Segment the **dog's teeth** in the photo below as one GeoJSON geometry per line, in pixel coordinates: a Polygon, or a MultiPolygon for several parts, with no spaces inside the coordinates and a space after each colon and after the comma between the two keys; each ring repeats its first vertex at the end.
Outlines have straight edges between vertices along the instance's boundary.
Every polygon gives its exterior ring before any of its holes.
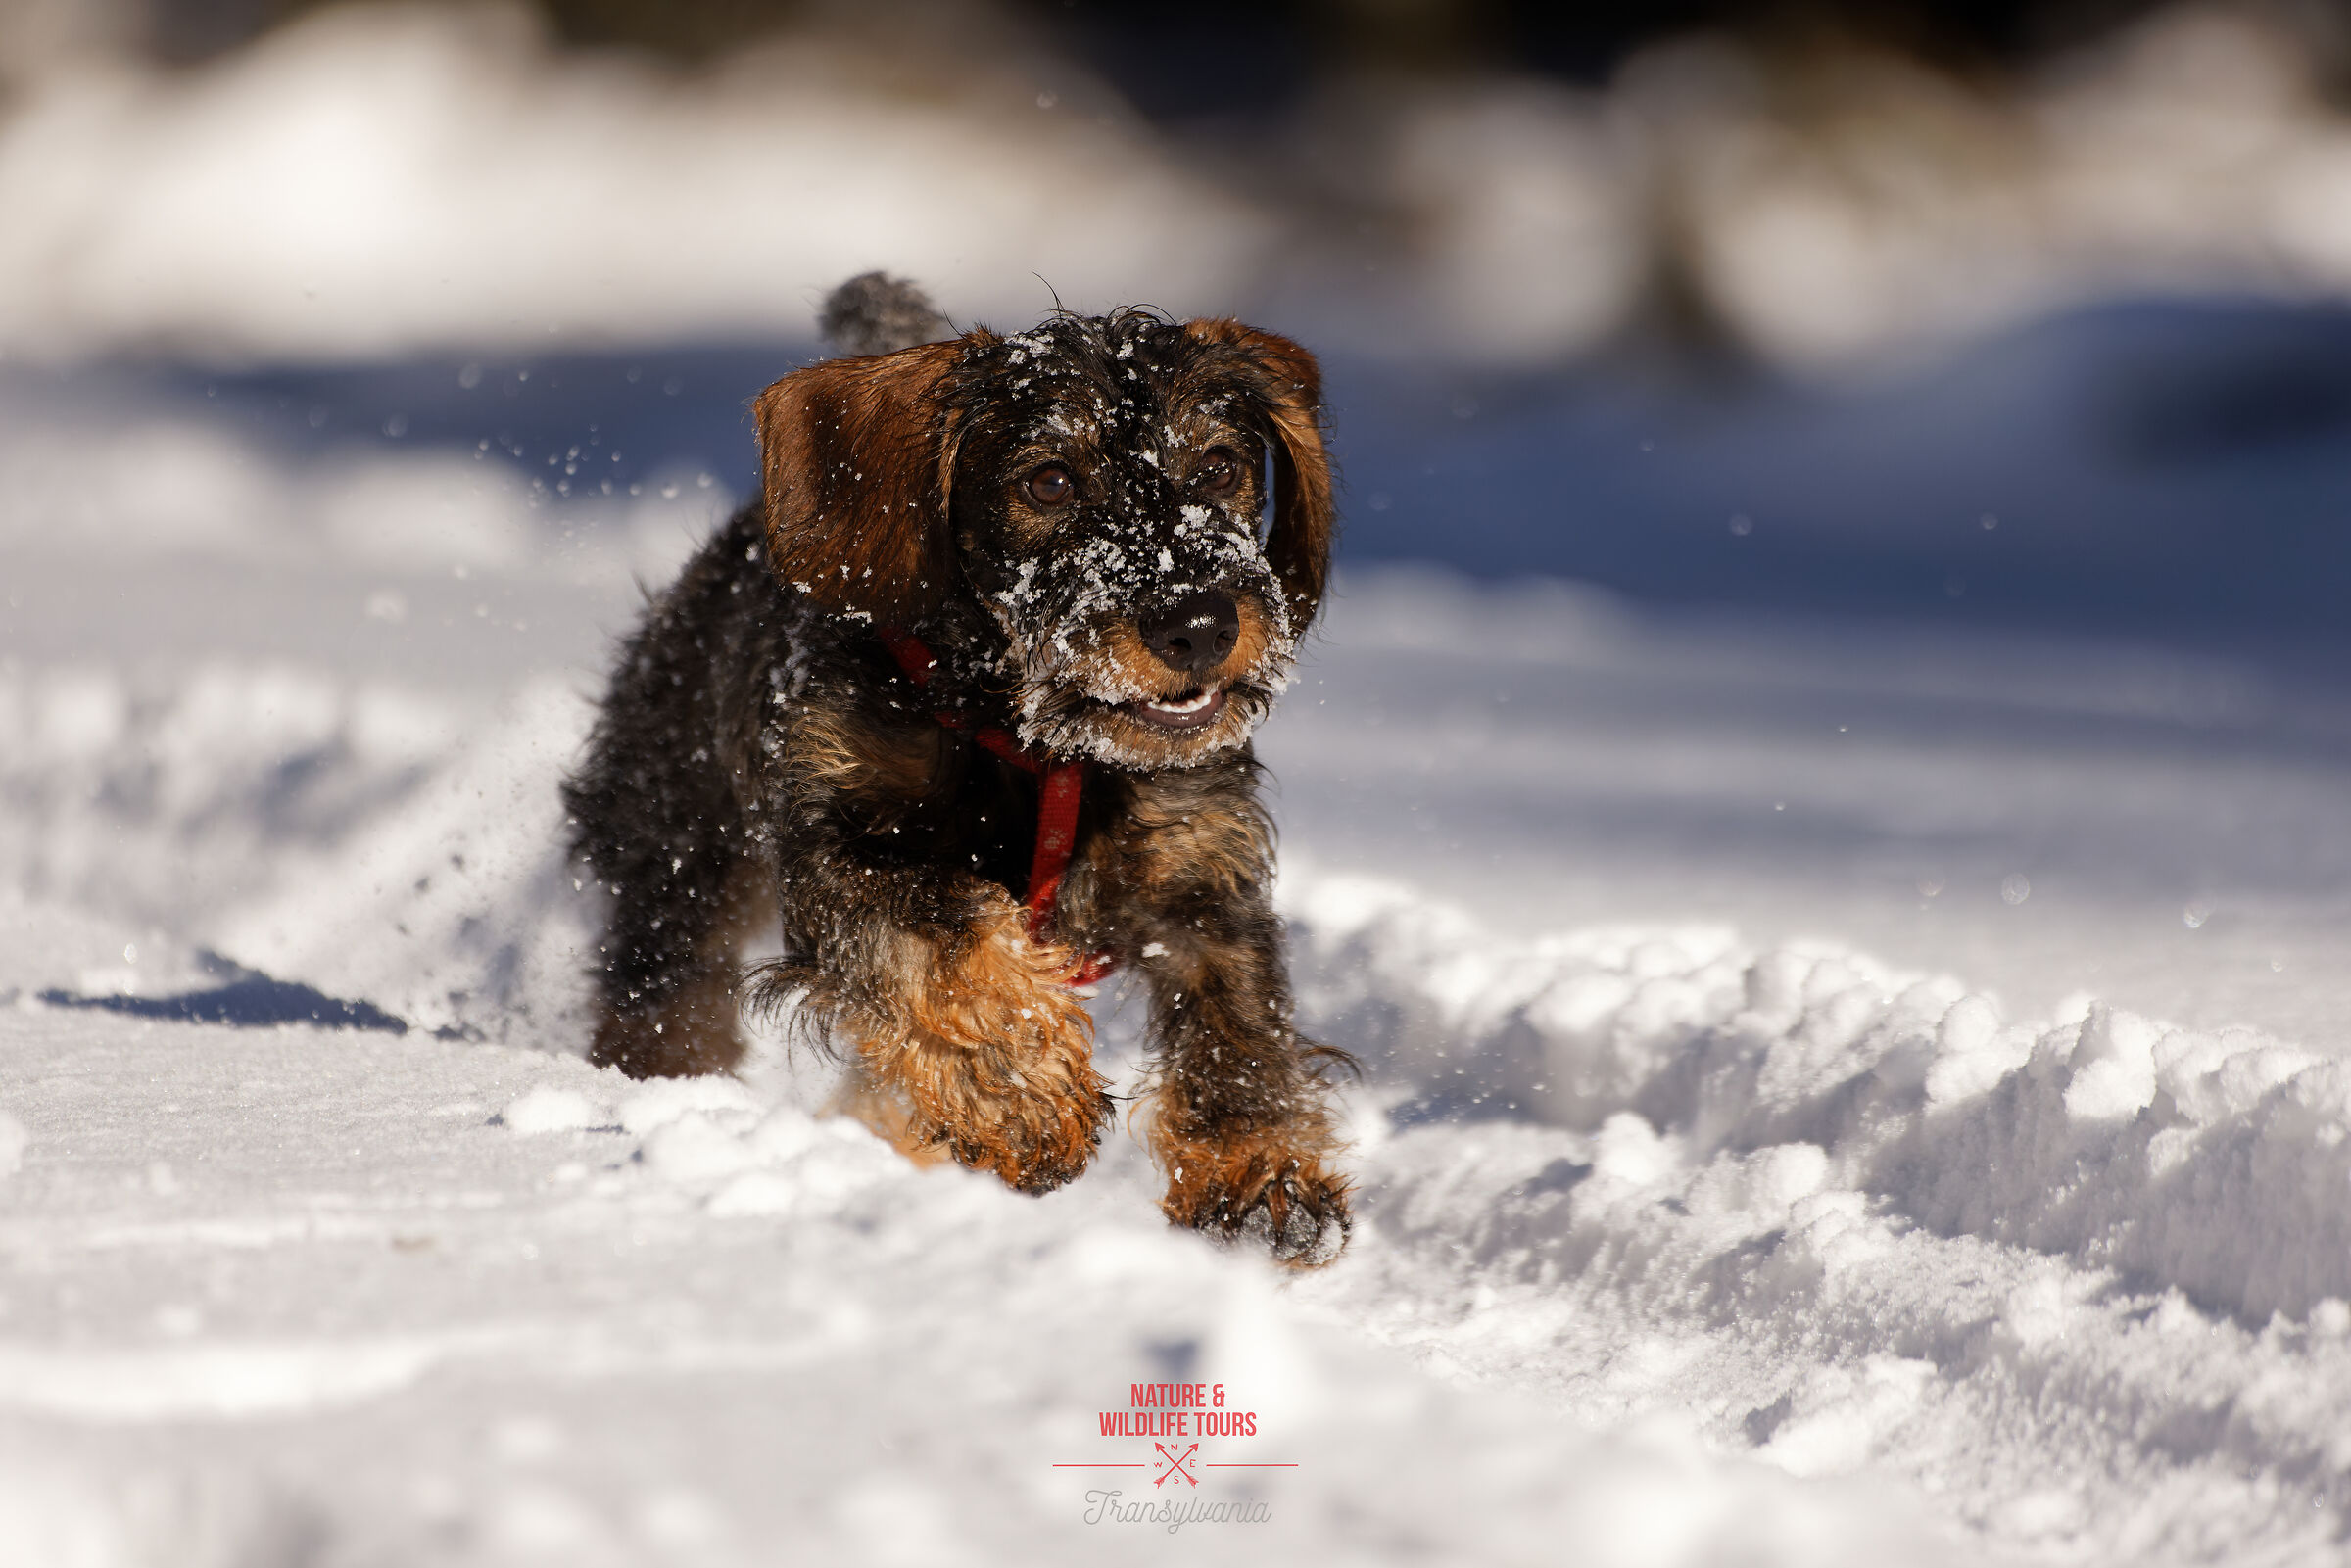
{"type": "Polygon", "coordinates": [[[1154,702],[1146,704],[1156,711],[1174,715],[1186,715],[1201,711],[1213,701],[1216,693],[1212,691],[1204,691],[1192,698],[1171,702],[1154,702]]]}

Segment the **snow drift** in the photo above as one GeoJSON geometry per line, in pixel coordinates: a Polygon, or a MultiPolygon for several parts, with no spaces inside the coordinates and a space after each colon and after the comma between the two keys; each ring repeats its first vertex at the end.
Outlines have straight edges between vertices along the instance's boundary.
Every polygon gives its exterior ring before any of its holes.
{"type": "MultiPolygon", "coordinates": [[[[108,1299],[180,1311],[139,1279],[215,1248],[267,1248],[294,1302],[344,1249],[479,1192],[491,1217],[438,1233],[459,1258],[545,1247],[574,1281],[600,1279],[602,1227],[624,1215],[705,1290],[753,1290],[758,1236],[787,1240],[811,1290],[882,1291],[848,1339],[765,1351],[748,1321],[648,1355],[635,1335],[552,1276],[530,1288],[564,1331],[515,1363],[516,1332],[435,1288],[402,1286],[357,1338],[255,1343],[244,1329],[194,1327],[181,1350],[104,1338],[71,1354],[0,1343],[0,1405],[20,1451],[52,1422],[88,1435],[10,1497],[18,1542],[89,1535],[96,1561],[132,1561],[207,1508],[227,1560],[298,1518],[344,1543],[415,1528],[373,1488],[290,1459],[270,1430],[375,1431],[397,1453],[479,1413],[486,1357],[552,1391],[594,1366],[660,1380],[659,1367],[763,1365],[763,1397],[796,1408],[809,1360],[869,1344],[858,1400],[881,1415],[920,1402],[889,1350],[941,1326],[917,1301],[944,1289],[988,1355],[924,1372],[987,1402],[1025,1387],[1057,1408],[1095,1397],[990,1337],[1044,1309],[1097,1375],[1166,1343],[1272,1389],[1306,1378],[1289,1408],[1318,1476],[1278,1497],[1283,1540],[1344,1539],[1365,1562],[1408,1557],[1340,1521],[1376,1519],[1508,1562],[1567,1531],[1600,1562],[1711,1562],[1735,1536],[1759,1561],[1862,1561],[1928,1550],[1906,1514],[1999,1544],[2121,1561],[2322,1560],[2351,1485],[2332,1411],[2351,1379],[2345,1071],[2339,1059],[2245,1031],[2193,1032],[2094,1003],[2022,1022],[1955,979],[1903,973],[1843,943],[1750,946],[1729,929],[1678,927],[1505,937],[1412,887],[1307,860],[1285,880],[1307,1026],[1367,1062],[1354,1112],[1364,1220],[1348,1259],[1274,1296],[1252,1262],[1157,1230],[1140,1154],[1120,1138],[1088,1180],[1040,1206],[953,1172],[918,1175],[856,1132],[812,1118],[823,1078],[768,1051],[747,1081],[638,1086],[573,1063],[583,926],[552,790],[587,722],[576,689],[526,679],[490,707],[392,681],[218,661],[167,673],[12,664],[0,682],[6,883],[32,907],[92,911],[17,949],[15,1062],[0,1100],[24,1132],[5,1245],[91,1290],[107,1258],[145,1259],[108,1299]],[[396,1018],[409,1033],[218,1028],[125,1005],[205,994],[228,963],[396,1018]],[[198,1487],[157,1449],[166,1501],[135,1504],[110,1480],[129,1434],[184,1430],[231,1422],[244,1459],[198,1487]],[[67,1051],[98,1049],[173,1099],[168,1133],[48,1089],[67,1051]],[[381,1217],[284,1208],[309,1160],[383,1194],[381,1217]],[[1439,1395],[1398,1369],[1349,1371],[1367,1338],[1481,1396],[1439,1395]],[[1798,1477],[1898,1480],[1898,1494],[1783,1492],[1742,1454],[1798,1477]],[[112,1136],[141,1174],[129,1199],[69,1152],[112,1136]],[[1647,1434],[1620,1452],[1548,1424],[1542,1406],[1647,1434]],[[261,1081],[289,1131],[257,1135],[238,1109],[261,1081]],[[86,922],[133,941],[70,962],[86,922]],[[1128,1315],[1147,1297],[1231,1304],[1128,1315]]],[[[607,1525],[579,1492],[614,1430],[585,1407],[568,1416],[559,1497],[483,1481],[453,1502],[479,1560],[526,1560],[541,1536],[591,1555],[607,1525]]],[[[1031,1559],[1064,1526],[999,1502],[1035,1453],[998,1443],[967,1484],[902,1480],[925,1517],[988,1513],[990,1550],[1031,1559]]],[[[921,1530],[839,1522],[834,1550],[887,1561],[921,1530]]],[[[1134,1021],[1111,1000],[1106,1047],[1130,1073],[1134,1021]]],[[[190,1321],[246,1322],[232,1301],[190,1321]]]]}

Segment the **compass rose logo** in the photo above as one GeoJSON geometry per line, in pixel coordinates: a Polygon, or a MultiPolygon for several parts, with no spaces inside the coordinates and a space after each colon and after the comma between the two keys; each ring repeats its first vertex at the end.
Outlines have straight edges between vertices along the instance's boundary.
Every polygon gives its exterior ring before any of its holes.
{"type": "Polygon", "coordinates": [[[1155,1472],[1153,1483],[1155,1489],[1164,1485],[1171,1479],[1179,1478],[1195,1488],[1199,1485],[1199,1477],[1188,1468],[1195,1460],[1200,1445],[1195,1443],[1182,1447],[1179,1451],[1172,1449],[1168,1445],[1155,1443],[1154,1447],[1161,1458],[1153,1464],[1155,1472]]]}

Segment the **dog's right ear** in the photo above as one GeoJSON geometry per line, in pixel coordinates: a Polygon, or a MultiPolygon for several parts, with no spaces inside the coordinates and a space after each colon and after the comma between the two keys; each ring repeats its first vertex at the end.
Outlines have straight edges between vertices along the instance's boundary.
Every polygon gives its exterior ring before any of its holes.
{"type": "Polygon", "coordinates": [[[1198,318],[1184,324],[1192,338],[1230,350],[1247,368],[1249,393],[1262,409],[1271,438],[1275,490],[1273,519],[1266,543],[1268,558],[1284,584],[1293,632],[1301,632],[1316,618],[1326,585],[1335,518],[1330,467],[1320,429],[1323,415],[1319,368],[1313,355],[1291,340],[1225,318],[1198,318]]]}
{"type": "Polygon", "coordinates": [[[765,519],[771,564],[778,575],[832,611],[867,616],[881,625],[911,624],[941,600],[953,568],[947,507],[954,451],[953,415],[943,393],[966,345],[955,339],[883,355],[827,361],[787,375],[760,394],[754,404],[760,445],[765,519]]]}

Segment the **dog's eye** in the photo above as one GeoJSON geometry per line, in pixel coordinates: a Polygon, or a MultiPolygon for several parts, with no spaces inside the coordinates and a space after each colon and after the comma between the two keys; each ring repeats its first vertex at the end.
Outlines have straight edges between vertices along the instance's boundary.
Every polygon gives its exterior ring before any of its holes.
{"type": "Polygon", "coordinates": [[[1221,495],[1231,492],[1239,482],[1240,468],[1236,455],[1227,449],[1220,447],[1212,450],[1206,454],[1194,480],[1198,488],[1210,494],[1221,495]]]}
{"type": "Polygon", "coordinates": [[[1057,507],[1065,504],[1075,497],[1074,481],[1066,469],[1057,465],[1042,467],[1028,477],[1024,487],[1029,498],[1039,506],[1057,507]]]}

